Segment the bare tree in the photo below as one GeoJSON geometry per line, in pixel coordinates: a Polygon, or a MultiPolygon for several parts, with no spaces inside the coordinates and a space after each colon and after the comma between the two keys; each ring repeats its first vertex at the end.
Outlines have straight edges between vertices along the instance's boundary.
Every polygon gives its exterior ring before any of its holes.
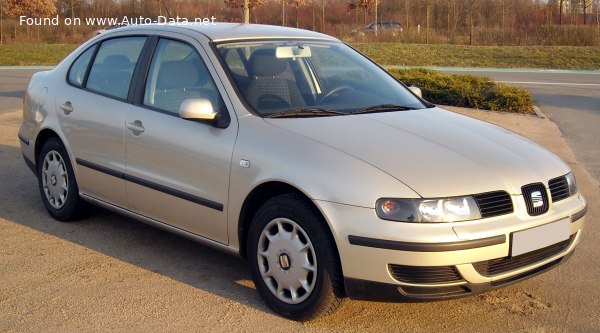
{"type": "Polygon", "coordinates": [[[0,0],[0,44],[3,44],[4,40],[3,35],[3,29],[4,5],[4,1],[2,0],[0,0]]]}
{"type": "Polygon", "coordinates": [[[325,25],[325,14],[326,0],[321,0],[322,7],[321,8],[321,32],[324,33],[325,25]]]}
{"type": "Polygon", "coordinates": [[[430,0],[425,0],[426,14],[426,44],[429,44],[430,26],[430,17],[431,7],[430,0]]]}
{"type": "Polygon", "coordinates": [[[559,25],[562,26],[563,20],[562,22],[563,14],[564,4],[564,0],[559,0],[559,25]]]}
{"type": "Polygon", "coordinates": [[[473,45],[474,24],[474,13],[477,2],[477,0],[465,0],[465,5],[468,12],[467,19],[468,17],[469,35],[469,45],[473,45]]]}
{"type": "Polygon", "coordinates": [[[244,23],[250,23],[250,11],[255,8],[262,6],[266,3],[266,0],[224,0],[226,5],[231,8],[243,8],[244,23]]]}
{"type": "Polygon", "coordinates": [[[300,7],[306,4],[306,0],[287,0],[288,3],[296,9],[296,28],[300,27],[299,26],[299,15],[300,7]]]}
{"type": "Polygon", "coordinates": [[[587,18],[588,8],[591,8],[593,3],[592,0],[581,0],[581,5],[583,13],[583,22],[585,26],[587,22],[586,16],[587,18]]]}

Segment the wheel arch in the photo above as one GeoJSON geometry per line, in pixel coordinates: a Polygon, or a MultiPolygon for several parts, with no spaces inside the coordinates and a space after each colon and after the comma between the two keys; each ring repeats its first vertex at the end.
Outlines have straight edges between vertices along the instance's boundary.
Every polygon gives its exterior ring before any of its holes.
{"type": "Polygon", "coordinates": [[[253,217],[261,206],[268,200],[276,196],[291,193],[296,193],[306,200],[320,215],[329,233],[330,238],[335,246],[335,251],[339,258],[338,248],[336,240],[331,229],[331,227],[324,214],[308,195],[296,187],[287,183],[280,181],[268,181],[257,186],[248,194],[241,208],[238,224],[238,236],[240,257],[246,258],[246,253],[248,230],[253,217]]]}
{"type": "Polygon", "coordinates": [[[49,128],[43,128],[39,133],[36,138],[34,148],[34,155],[36,166],[37,167],[39,155],[41,150],[43,146],[50,138],[55,137],[59,140],[64,144],[64,143],[61,137],[53,130],[49,128]]]}

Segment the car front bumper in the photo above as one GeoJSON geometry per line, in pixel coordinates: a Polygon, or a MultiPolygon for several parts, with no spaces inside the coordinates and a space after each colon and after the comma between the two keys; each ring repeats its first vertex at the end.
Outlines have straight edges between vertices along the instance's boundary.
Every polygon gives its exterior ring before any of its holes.
{"type": "Polygon", "coordinates": [[[456,223],[418,224],[385,221],[378,219],[373,209],[349,206],[327,202],[316,202],[326,217],[334,234],[341,260],[347,296],[351,298],[387,301],[422,301],[446,299],[471,295],[517,282],[544,272],[567,260],[579,242],[587,208],[585,198],[578,194],[567,199],[552,204],[549,211],[542,216],[532,217],[519,208],[524,204],[522,196],[512,196],[515,207],[514,213],[483,220],[456,223]],[[567,219],[570,238],[511,258],[512,235],[516,232],[538,227],[567,219]]]}

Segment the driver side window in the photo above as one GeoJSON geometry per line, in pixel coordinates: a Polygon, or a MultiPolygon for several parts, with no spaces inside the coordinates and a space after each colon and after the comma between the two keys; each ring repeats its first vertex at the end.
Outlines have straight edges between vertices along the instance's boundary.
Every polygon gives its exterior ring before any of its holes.
{"type": "Polygon", "coordinates": [[[223,108],[223,103],[216,86],[205,64],[195,49],[188,44],[168,39],[161,39],[156,48],[152,61],[145,88],[144,105],[174,114],[178,114],[182,102],[187,99],[206,99],[210,101],[214,110],[218,112],[223,108]]]}

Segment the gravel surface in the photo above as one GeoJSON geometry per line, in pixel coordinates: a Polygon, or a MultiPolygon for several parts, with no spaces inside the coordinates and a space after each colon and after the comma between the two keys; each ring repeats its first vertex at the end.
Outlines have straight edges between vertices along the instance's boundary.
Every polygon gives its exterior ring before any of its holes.
{"type": "Polygon", "coordinates": [[[241,260],[102,209],[96,209],[90,218],[76,223],[59,223],[48,216],[40,199],[35,178],[23,162],[18,145],[17,132],[21,119],[20,112],[0,113],[0,331],[86,331],[219,331],[235,332],[260,331],[279,332],[302,331],[337,331],[481,332],[600,332],[600,282],[599,230],[597,221],[600,216],[600,189],[577,161],[553,122],[538,117],[458,109],[456,111],[500,125],[525,135],[556,153],[571,165],[590,206],[582,242],[568,262],[545,274],[494,292],[451,301],[397,304],[348,301],[334,315],[310,323],[298,323],[278,317],[266,307],[254,289],[246,263],[241,260]]]}

